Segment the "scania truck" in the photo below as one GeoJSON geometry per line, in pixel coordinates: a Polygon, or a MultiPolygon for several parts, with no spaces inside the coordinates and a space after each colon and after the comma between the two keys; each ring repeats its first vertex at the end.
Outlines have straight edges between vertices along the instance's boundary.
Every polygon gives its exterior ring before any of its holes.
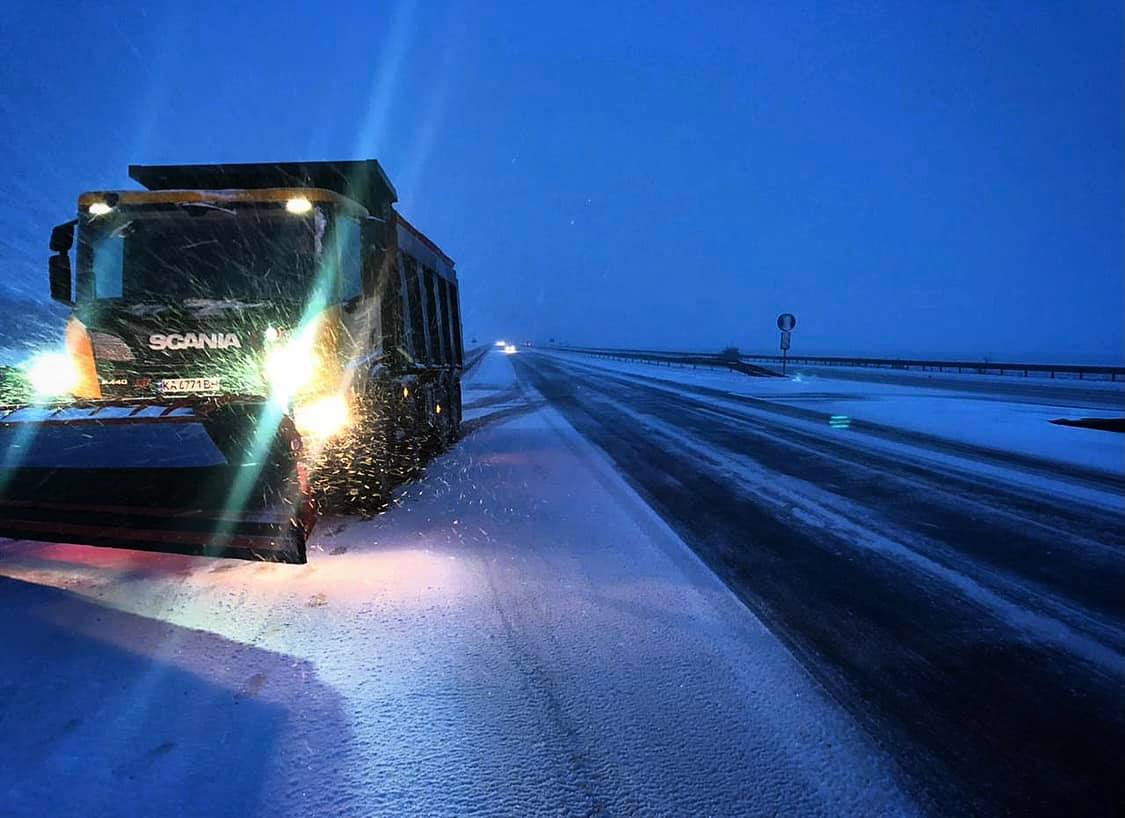
{"type": "Polygon", "coordinates": [[[390,489],[458,435],[461,416],[460,375],[463,359],[458,280],[452,259],[395,210],[396,191],[376,160],[358,161],[129,167],[129,175],[145,189],[91,191],[79,195],[77,217],[53,229],[50,241],[50,297],[72,307],[62,338],[25,362],[0,385],[0,536],[304,563],[306,538],[323,510],[374,512],[386,503],[390,489]]]}

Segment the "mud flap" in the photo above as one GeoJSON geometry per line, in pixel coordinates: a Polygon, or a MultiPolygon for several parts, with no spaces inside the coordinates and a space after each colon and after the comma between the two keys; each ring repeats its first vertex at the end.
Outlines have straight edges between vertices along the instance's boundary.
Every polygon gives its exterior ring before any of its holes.
{"type": "Polygon", "coordinates": [[[290,418],[264,402],[214,402],[161,405],[94,404],[61,408],[23,407],[0,411],[0,536],[211,556],[305,563],[305,542],[316,518],[301,460],[301,440],[290,418]]]}

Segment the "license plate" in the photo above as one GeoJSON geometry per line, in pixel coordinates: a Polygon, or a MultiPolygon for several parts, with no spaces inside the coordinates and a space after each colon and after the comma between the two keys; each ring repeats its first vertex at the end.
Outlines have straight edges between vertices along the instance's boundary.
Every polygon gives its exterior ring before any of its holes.
{"type": "Polygon", "coordinates": [[[220,391],[220,378],[174,378],[160,380],[156,383],[158,391],[165,394],[189,394],[214,393],[220,391]]]}

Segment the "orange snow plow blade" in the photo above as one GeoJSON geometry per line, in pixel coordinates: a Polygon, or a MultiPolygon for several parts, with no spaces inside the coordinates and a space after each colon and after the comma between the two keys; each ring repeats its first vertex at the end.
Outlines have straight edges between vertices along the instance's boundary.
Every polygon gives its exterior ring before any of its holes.
{"type": "Polygon", "coordinates": [[[162,404],[94,403],[61,407],[0,407],[0,536],[15,538],[214,556],[298,563],[306,562],[305,541],[315,522],[315,513],[300,461],[301,442],[290,418],[263,402],[210,402],[162,404]]]}

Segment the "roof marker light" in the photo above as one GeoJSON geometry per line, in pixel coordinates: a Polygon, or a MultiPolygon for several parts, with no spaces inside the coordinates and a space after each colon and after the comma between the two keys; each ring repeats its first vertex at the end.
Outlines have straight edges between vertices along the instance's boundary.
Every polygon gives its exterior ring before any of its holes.
{"type": "Polygon", "coordinates": [[[290,213],[298,215],[308,213],[312,208],[312,204],[307,198],[302,196],[289,199],[286,202],[286,210],[290,213]]]}
{"type": "Polygon", "coordinates": [[[105,215],[111,212],[113,208],[107,203],[103,201],[95,201],[88,206],[88,213],[93,216],[100,216],[105,215]]]}

